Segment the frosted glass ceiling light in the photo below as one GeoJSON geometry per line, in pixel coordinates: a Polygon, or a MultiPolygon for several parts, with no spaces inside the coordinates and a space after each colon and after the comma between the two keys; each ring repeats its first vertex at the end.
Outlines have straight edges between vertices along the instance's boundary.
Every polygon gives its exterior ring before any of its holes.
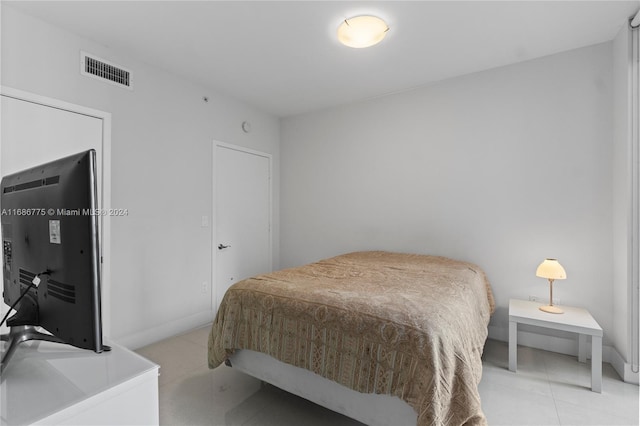
{"type": "Polygon", "coordinates": [[[375,45],[381,41],[385,36],[389,28],[383,20],[375,16],[363,15],[343,20],[337,31],[338,40],[344,45],[355,48],[363,48],[375,45]]]}

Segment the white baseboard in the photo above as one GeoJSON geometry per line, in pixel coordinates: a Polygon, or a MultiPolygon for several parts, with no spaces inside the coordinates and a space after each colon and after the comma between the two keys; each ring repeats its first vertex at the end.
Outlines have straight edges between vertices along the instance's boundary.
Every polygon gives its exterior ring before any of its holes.
{"type": "Polygon", "coordinates": [[[159,341],[169,337],[177,335],[201,326],[211,323],[214,316],[213,311],[205,311],[193,315],[166,323],[137,332],[122,336],[116,336],[113,340],[119,344],[131,350],[133,350],[159,341]]]}
{"type": "MultiPolygon", "coordinates": [[[[558,336],[534,333],[530,331],[518,331],[518,345],[574,356],[578,356],[577,336],[575,339],[558,336]]],[[[639,384],[639,375],[631,370],[631,365],[625,362],[623,358],[614,347],[607,345],[603,345],[602,352],[602,358],[603,362],[610,363],[621,378],[626,382],[634,384],[639,384]]],[[[489,326],[489,338],[505,342],[508,342],[508,329],[503,327],[489,326]]],[[[586,355],[590,358],[590,344],[586,355]]]]}
{"type": "Polygon", "coordinates": [[[613,367],[620,376],[625,382],[632,383],[637,385],[640,384],[639,376],[639,372],[633,372],[631,364],[625,361],[621,354],[614,348],[612,348],[611,353],[611,357],[610,362],[613,367]]]}

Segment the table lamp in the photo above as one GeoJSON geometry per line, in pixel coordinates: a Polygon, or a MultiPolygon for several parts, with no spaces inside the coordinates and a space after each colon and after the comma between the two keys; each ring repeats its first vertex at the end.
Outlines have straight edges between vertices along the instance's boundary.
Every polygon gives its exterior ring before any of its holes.
{"type": "Polygon", "coordinates": [[[562,314],[563,310],[553,305],[553,282],[557,279],[566,279],[566,272],[560,263],[555,259],[551,259],[547,258],[539,265],[536,271],[536,276],[546,278],[549,280],[550,296],[549,301],[549,305],[539,307],[539,309],[545,312],[557,314],[562,314]]]}

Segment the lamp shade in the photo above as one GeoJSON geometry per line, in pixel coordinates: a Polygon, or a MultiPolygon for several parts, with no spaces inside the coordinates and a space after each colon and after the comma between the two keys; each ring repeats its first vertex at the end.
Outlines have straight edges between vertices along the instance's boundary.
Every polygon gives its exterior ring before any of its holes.
{"type": "Polygon", "coordinates": [[[564,269],[560,263],[555,259],[551,259],[547,258],[537,268],[536,272],[536,276],[555,280],[560,279],[566,279],[566,273],[564,269]]]}
{"type": "Polygon", "coordinates": [[[355,48],[363,48],[375,45],[381,41],[385,36],[389,28],[383,20],[377,17],[368,15],[363,15],[344,20],[338,29],[337,36],[340,42],[347,46],[355,48]]]}

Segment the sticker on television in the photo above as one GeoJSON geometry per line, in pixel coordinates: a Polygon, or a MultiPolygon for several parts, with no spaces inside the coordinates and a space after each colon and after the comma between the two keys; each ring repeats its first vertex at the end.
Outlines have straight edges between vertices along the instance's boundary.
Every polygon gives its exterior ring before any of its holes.
{"type": "Polygon", "coordinates": [[[60,220],[49,220],[49,225],[50,243],[55,244],[61,244],[61,237],[60,220]]]}

